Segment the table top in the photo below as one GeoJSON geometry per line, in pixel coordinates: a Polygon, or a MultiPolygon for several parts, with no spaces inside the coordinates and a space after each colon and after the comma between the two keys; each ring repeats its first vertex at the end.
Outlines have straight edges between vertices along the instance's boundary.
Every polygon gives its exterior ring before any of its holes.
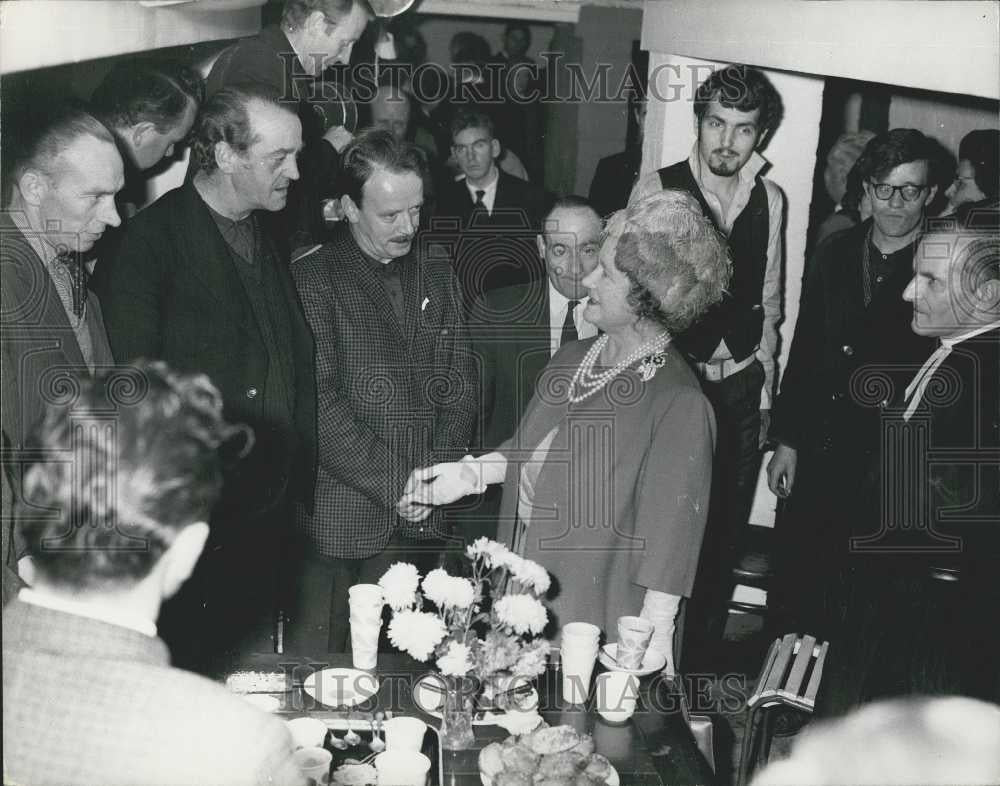
{"type": "MultiPolygon", "coordinates": [[[[680,689],[676,682],[657,675],[642,678],[637,711],[628,722],[619,725],[606,722],[593,707],[593,693],[587,705],[571,705],[562,700],[560,675],[557,667],[550,667],[538,680],[539,712],[549,725],[568,725],[593,737],[597,752],[607,757],[618,771],[623,785],[650,786],[691,786],[715,783],[715,776],[697,747],[683,716],[680,689]]],[[[332,709],[318,703],[302,691],[301,682],[311,673],[325,668],[352,667],[350,654],[328,654],[316,659],[267,653],[244,657],[230,670],[283,671],[290,676],[291,691],[285,694],[279,715],[285,718],[312,716],[324,720],[348,717],[348,711],[332,709]]],[[[376,673],[379,679],[379,691],[371,700],[351,710],[349,716],[355,719],[369,719],[378,711],[417,716],[436,728],[441,722],[417,707],[413,698],[413,687],[419,677],[434,671],[429,665],[417,662],[402,653],[380,653],[376,673]]],[[[509,734],[500,726],[475,726],[476,748],[469,751],[443,752],[443,774],[441,786],[481,786],[478,765],[478,751],[491,742],[504,740],[509,734]]]]}

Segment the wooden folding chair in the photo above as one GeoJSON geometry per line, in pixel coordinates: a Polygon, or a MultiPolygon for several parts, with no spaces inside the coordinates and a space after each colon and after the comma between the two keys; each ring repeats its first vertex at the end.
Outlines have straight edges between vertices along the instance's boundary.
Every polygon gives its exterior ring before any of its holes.
{"type": "Polygon", "coordinates": [[[754,692],[747,701],[745,729],[736,786],[745,786],[753,769],[768,760],[773,733],[774,708],[787,707],[811,714],[814,709],[829,643],[817,644],[815,637],[807,635],[800,637],[793,633],[774,640],[769,649],[754,692]]]}

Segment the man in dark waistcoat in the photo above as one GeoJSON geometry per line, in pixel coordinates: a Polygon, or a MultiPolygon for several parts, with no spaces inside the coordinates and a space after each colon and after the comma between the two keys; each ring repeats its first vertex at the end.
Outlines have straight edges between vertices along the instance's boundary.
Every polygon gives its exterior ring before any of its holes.
{"type": "Polygon", "coordinates": [[[713,73],[697,88],[694,105],[697,140],[689,158],[641,178],[632,191],[630,204],[661,188],[687,190],[699,201],[705,214],[727,238],[734,268],[729,294],[676,341],[699,372],[705,393],[713,403],[719,428],[708,524],[692,600],[686,618],[688,656],[685,668],[708,667],[724,631],[728,599],[734,588],[730,575],[740,537],[748,522],[760,465],[760,450],[766,437],[775,378],[776,327],[781,305],[782,226],[784,198],[779,188],[760,174],[768,165],[759,152],[772,136],[782,117],[781,97],[763,72],[741,65],[730,65],[713,73]]]}
{"type": "Polygon", "coordinates": [[[906,384],[933,349],[929,340],[911,332],[912,309],[901,297],[912,275],[913,256],[925,210],[936,193],[935,176],[940,163],[936,144],[914,129],[894,129],[871,140],[856,163],[874,212],[869,220],[832,236],[818,248],[808,267],[798,319],[771,432],[778,445],[768,467],[769,488],[785,502],[778,521],[779,548],[782,554],[778,585],[773,595],[779,617],[789,631],[801,628],[818,635],[828,635],[852,582],[844,568],[850,534],[868,531],[868,524],[879,515],[877,496],[880,413],[891,401],[893,388],[906,384]]]}
{"type": "Polygon", "coordinates": [[[211,538],[191,582],[164,609],[161,626],[177,662],[200,670],[211,666],[211,660],[238,646],[268,646],[274,619],[280,546],[290,526],[290,502],[311,500],[314,467],[315,397],[312,338],[285,261],[261,226],[261,214],[284,207],[289,186],[298,176],[296,157],[302,145],[299,119],[276,96],[259,89],[227,88],[206,101],[196,127],[194,149],[199,171],[187,184],[168,193],[136,216],[127,228],[118,254],[97,267],[93,284],[107,304],[106,320],[113,353],[120,362],[139,357],[167,360],[175,369],[207,373],[223,395],[227,419],[253,428],[253,444],[242,458],[232,457],[221,500],[213,512],[211,538]]]}

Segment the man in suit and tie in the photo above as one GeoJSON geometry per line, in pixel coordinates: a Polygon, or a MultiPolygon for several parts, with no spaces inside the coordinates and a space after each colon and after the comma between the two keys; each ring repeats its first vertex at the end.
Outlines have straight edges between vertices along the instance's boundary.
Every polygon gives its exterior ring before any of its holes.
{"type": "Polygon", "coordinates": [[[296,522],[301,548],[297,571],[298,598],[293,604],[287,649],[309,653],[347,649],[347,591],[352,584],[375,582],[394,560],[416,562],[421,566],[438,559],[448,533],[440,513],[420,506],[397,507],[413,470],[449,457],[458,458],[468,450],[478,402],[477,380],[462,313],[460,291],[448,258],[431,258],[422,247],[414,247],[422,202],[423,153],[411,144],[394,138],[390,131],[373,129],[358,135],[344,153],[342,206],[347,219],[330,242],[293,263],[292,270],[316,344],[318,433],[318,473],[314,507],[296,506],[296,522]]]}
{"type": "MultiPolygon", "coordinates": [[[[602,220],[586,199],[574,195],[558,198],[542,222],[542,231],[536,237],[538,253],[545,266],[546,278],[486,292],[470,310],[469,327],[481,373],[481,405],[475,440],[476,451],[490,452],[511,436],[535,391],[537,379],[551,357],[565,343],[596,335],[597,329],[581,317],[589,297],[581,281],[597,266],[602,232],[602,220]]],[[[463,533],[469,542],[480,536],[495,538],[501,486],[490,486],[485,493],[475,498],[474,507],[460,511],[463,533]]]]}
{"type": "Polygon", "coordinates": [[[540,229],[541,218],[548,208],[549,199],[541,188],[501,171],[496,162],[501,152],[501,140],[496,138],[493,122],[486,113],[461,109],[454,117],[451,124],[452,150],[463,177],[441,187],[432,228],[446,232],[456,226],[462,237],[453,263],[469,306],[486,291],[542,278],[543,269],[535,252],[535,236],[540,229]]]}
{"type": "Polygon", "coordinates": [[[3,730],[5,783],[103,785],[163,784],[299,784],[304,782],[292,759],[292,740],[283,723],[206,679],[171,667],[169,651],[157,634],[156,621],[161,604],[187,580],[205,545],[209,528],[206,522],[221,485],[219,446],[237,431],[222,419],[222,397],[204,375],[179,375],[158,362],[81,378],[70,396],[48,408],[39,430],[41,457],[27,472],[18,517],[33,559],[29,584],[3,611],[3,730]]]}
{"type": "Polygon", "coordinates": [[[4,560],[11,570],[21,552],[11,521],[10,499],[19,495],[25,452],[34,449],[30,430],[40,418],[47,402],[60,398],[67,380],[75,373],[85,376],[114,363],[98,298],[87,290],[87,269],[82,261],[107,228],[120,224],[114,197],[124,184],[123,162],[110,132],[90,114],[74,106],[58,106],[43,118],[33,117],[20,129],[9,123],[5,129],[4,165],[11,181],[3,183],[6,209],[0,217],[0,247],[2,319],[2,413],[4,492],[4,560]]]}
{"type": "Polygon", "coordinates": [[[295,158],[302,144],[299,118],[272,94],[256,88],[229,88],[214,95],[203,107],[195,133],[194,152],[199,172],[183,186],[168,193],[129,222],[117,254],[97,267],[93,283],[102,298],[112,348],[119,362],[141,357],[165,360],[182,371],[205,371],[222,392],[229,416],[253,428],[254,440],[245,459],[230,468],[205,558],[184,591],[166,607],[162,624],[176,661],[199,669],[211,668],[211,660],[234,647],[269,647],[274,624],[279,547],[289,532],[291,501],[309,503],[313,486],[315,405],[312,339],[286,261],[263,228],[262,216],[283,209],[290,184],[299,176],[295,158]]]}

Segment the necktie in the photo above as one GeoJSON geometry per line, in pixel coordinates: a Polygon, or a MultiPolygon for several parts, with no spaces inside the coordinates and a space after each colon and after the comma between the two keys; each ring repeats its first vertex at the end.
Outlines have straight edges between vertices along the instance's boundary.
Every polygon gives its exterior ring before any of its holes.
{"type": "Polygon", "coordinates": [[[560,347],[565,346],[567,343],[578,340],[579,336],[577,330],[574,318],[574,313],[575,309],[579,304],[580,300],[569,300],[567,307],[567,313],[562,328],[560,340],[560,347]]]}
{"type": "Polygon", "coordinates": [[[487,212],[483,199],[485,195],[485,190],[475,190],[476,198],[473,209],[473,214],[483,213],[487,212]]]}
{"type": "Polygon", "coordinates": [[[72,297],[73,311],[77,318],[82,318],[85,310],[87,295],[87,284],[89,273],[83,260],[80,255],[69,252],[65,252],[58,255],[56,259],[57,263],[63,266],[69,275],[70,289],[72,297]]]}

